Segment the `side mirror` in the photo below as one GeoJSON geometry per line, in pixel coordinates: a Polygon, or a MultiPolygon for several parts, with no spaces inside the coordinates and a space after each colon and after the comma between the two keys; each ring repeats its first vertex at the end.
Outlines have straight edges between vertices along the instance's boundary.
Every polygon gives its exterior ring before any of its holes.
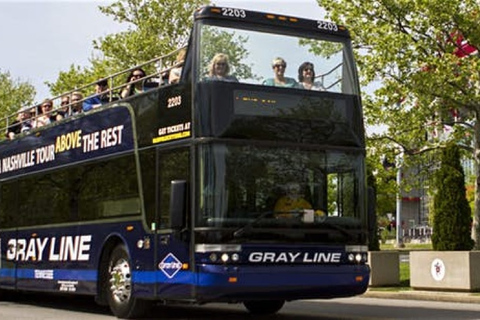
{"type": "Polygon", "coordinates": [[[184,180],[173,180],[171,182],[170,205],[170,227],[173,229],[180,229],[184,228],[186,223],[187,205],[187,182],[184,180]]]}

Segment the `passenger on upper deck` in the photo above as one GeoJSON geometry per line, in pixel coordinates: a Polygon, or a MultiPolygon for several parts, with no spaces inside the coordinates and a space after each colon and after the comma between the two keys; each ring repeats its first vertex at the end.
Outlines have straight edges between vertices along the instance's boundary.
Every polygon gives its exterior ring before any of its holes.
{"type": "Polygon", "coordinates": [[[314,66],[312,63],[308,62],[304,62],[299,66],[298,73],[298,78],[300,87],[308,90],[325,91],[325,89],[323,85],[319,82],[315,82],[315,75],[314,66]]]}
{"type": "Polygon", "coordinates": [[[16,120],[13,123],[8,129],[7,132],[7,138],[12,139],[18,134],[29,131],[32,127],[32,122],[31,118],[32,116],[30,107],[24,107],[18,112],[16,120]]]}
{"type": "Polygon", "coordinates": [[[172,68],[169,73],[168,82],[170,84],[174,84],[179,82],[186,54],[186,49],[184,48],[178,52],[175,63],[176,67],[172,68]]]}
{"type": "Polygon", "coordinates": [[[295,79],[284,76],[287,64],[283,58],[277,57],[272,62],[272,66],[274,73],[274,78],[267,79],[262,83],[265,85],[275,86],[282,87],[287,87],[298,88],[298,84],[295,79]]]}
{"type": "Polygon", "coordinates": [[[208,76],[205,80],[217,81],[238,82],[238,79],[234,76],[229,75],[230,69],[228,59],[228,55],[221,53],[217,53],[213,58],[209,66],[209,72],[208,76]]]}
{"type": "Polygon", "coordinates": [[[58,108],[57,113],[63,117],[61,118],[65,118],[69,116],[69,110],[68,106],[70,103],[70,97],[68,94],[61,97],[60,107],[58,108]]]}
{"type": "Polygon", "coordinates": [[[38,114],[34,122],[34,127],[38,128],[56,121],[62,118],[60,115],[58,115],[56,111],[53,111],[53,101],[49,99],[45,99],[37,108],[38,108],[37,114],[38,114]]]}
{"type": "Polygon", "coordinates": [[[72,105],[70,107],[70,115],[76,115],[82,112],[83,110],[82,102],[83,98],[83,94],[81,92],[77,91],[76,91],[71,94],[71,96],[70,101],[72,105]]]}
{"type": "Polygon", "coordinates": [[[128,85],[122,89],[120,96],[123,98],[144,92],[146,89],[144,86],[143,81],[137,81],[138,80],[145,77],[146,76],[146,72],[141,68],[134,68],[130,73],[127,78],[126,84],[127,83],[129,84],[128,85]],[[134,81],[138,82],[132,83],[134,81]]]}
{"type": "Polygon", "coordinates": [[[100,106],[111,101],[118,100],[118,97],[112,92],[111,98],[107,79],[102,79],[97,82],[95,86],[95,94],[87,98],[83,103],[83,111],[88,111],[92,109],[100,106]]]}

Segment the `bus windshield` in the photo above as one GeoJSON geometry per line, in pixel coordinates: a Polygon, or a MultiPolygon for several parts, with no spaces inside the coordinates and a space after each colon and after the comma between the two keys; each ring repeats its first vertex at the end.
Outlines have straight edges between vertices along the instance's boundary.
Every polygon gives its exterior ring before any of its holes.
{"type": "Polygon", "coordinates": [[[354,82],[354,78],[351,51],[345,49],[350,45],[346,38],[321,35],[311,33],[307,36],[317,38],[306,38],[304,33],[296,35],[290,32],[288,35],[271,33],[276,29],[270,29],[266,32],[255,30],[244,30],[203,24],[200,33],[200,55],[197,75],[199,81],[210,80],[238,81],[242,83],[282,86],[275,82],[277,71],[276,66],[283,66],[283,75],[288,83],[284,86],[303,89],[303,69],[311,69],[314,76],[314,85],[305,89],[351,94],[358,94],[357,86],[354,82]],[[222,76],[218,77],[218,72],[223,72],[222,76]]]}
{"type": "Polygon", "coordinates": [[[358,182],[363,180],[363,158],[361,154],[332,151],[303,150],[298,148],[268,147],[222,144],[205,144],[200,147],[199,173],[199,207],[196,226],[223,228],[240,227],[249,224],[256,228],[284,228],[294,226],[300,228],[323,228],[325,224],[332,224],[346,228],[361,228],[364,207],[362,189],[358,182]]]}

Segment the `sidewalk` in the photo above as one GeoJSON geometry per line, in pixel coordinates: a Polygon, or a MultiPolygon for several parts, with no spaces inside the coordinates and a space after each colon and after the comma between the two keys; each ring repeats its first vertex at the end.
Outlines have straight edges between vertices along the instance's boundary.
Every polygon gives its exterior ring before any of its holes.
{"type": "Polygon", "coordinates": [[[396,299],[409,300],[424,300],[433,301],[448,302],[471,303],[480,303],[480,293],[460,292],[444,292],[434,291],[412,290],[401,290],[395,291],[395,288],[392,288],[392,291],[385,291],[389,289],[384,288],[381,290],[375,288],[373,289],[368,289],[366,293],[362,295],[362,297],[371,298],[396,299]]]}

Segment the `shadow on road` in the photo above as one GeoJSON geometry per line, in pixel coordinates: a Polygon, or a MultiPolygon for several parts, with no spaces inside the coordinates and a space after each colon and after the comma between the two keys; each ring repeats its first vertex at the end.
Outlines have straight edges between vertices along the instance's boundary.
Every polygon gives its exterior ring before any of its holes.
{"type": "MultiPolygon", "coordinates": [[[[264,316],[254,316],[248,313],[242,304],[232,304],[217,303],[200,306],[196,305],[155,305],[149,313],[141,319],[148,320],[209,320],[250,320],[261,319],[290,320],[334,320],[339,318],[321,317],[318,315],[293,315],[289,312],[266,317],[264,316]]],[[[23,305],[27,305],[81,313],[96,314],[106,316],[111,315],[115,320],[108,307],[100,306],[95,303],[93,297],[85,296],[66,296],[54,294],[36,293],[11,294],[7,300],[23,305]]]]}
{"type": "MultiPolygon", "coordinates": [[[[204,306],[188,305],[169,306],[157,305],[142,319],[149,320],[245,320],[265,319],[284,320],[329,320],[402,319],[479,319],[480,307],[470,304],[449,304],[437,302],[394,300],[367,298],[355,298],[351,299],[342,299],[319,301],[299,301],[286,304],[279,314],[267,317],[251,316],[241,304],[208,304],[204,306]]],[[[21,295],[9,296],[9,300],[19,304],[22,309],[27,305],[81,313],[115,319],[107,307],[98,306],[92,297],[76,296],[65,296],[41,294],[25,294],[21,295]]],[[[56,319],[49,316],[51,320],[56,319]]]]}

